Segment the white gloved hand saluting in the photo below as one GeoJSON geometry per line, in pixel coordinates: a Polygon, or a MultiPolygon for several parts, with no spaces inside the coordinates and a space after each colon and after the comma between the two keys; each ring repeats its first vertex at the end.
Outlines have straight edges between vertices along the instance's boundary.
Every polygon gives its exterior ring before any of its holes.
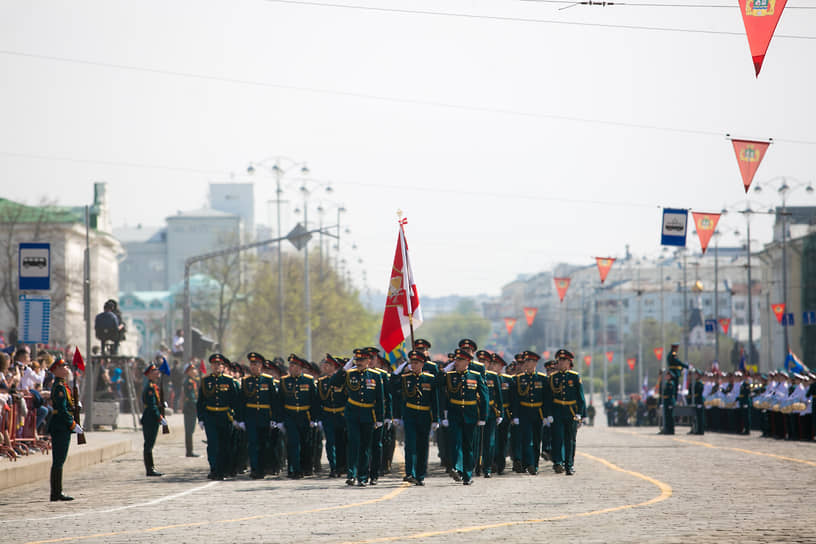
{"type": "Polygon", "coordinates": [[[397,367],[393,373],[395,375],[400,375],[408,363],[407,359],[397,367]]]}
{"type": "Polygon", "coordinates": [[[276,429],[277,427],[277,422],[271,421],[270,420],[269,426],[270,430],[276,429]]]}
{"type": "Polygon", "coordinates": [[[344,365],[343,369],[347,371],[353,368],[354,366],[354,359],[352,358],[344,365]]]}

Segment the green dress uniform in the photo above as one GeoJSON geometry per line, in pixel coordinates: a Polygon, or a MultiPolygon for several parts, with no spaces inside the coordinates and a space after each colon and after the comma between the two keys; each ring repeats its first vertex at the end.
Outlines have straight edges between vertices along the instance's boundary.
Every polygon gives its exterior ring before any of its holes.
{"type": "Polygon", "coordinates": [[[512,409],[513,417],[518,419],[518,429],[521,453],[522,470],[534,475],[537,471],[541,440],[541,429],[545,416],[545,396],[548,392],[547,381],[547,376],[539,372],[524,372],[515,376],[512,390],[512,409]]]}
{"type": "MultiPolygon", "coordinates": [[[[308,434],[312,427],[312,411],[316,411],[320,408],[313,375],[304,373],[297,377],[287,374],[280,379],[280,391],[278,407],[279,419],[283,422],[286,434],[288,466],[288,478],[302,478],[304,474],[302,463],[302,451],[308,450],[308,434]]],[[[290,365],[293,363],[290,355],[290,365]]]]}
{"type": "Polygon", "coordinates": [[[261,479],[264,475],[264,462],[267,456],[268,438],[273,410],[277,403],[273,376],[262,374],[256,377],[251,375],[242,377],[236,418],[245,424],[250,468],[250,477],[254,479],[261,479]]]}
{"type": "Polygon", "coordinates": [[[506,464],[509,429],[512,418],[511,405],[511,391],[514,381],[512,376],[503,373],[498,376],[500,384],[502,401],[501,412],[502,422],[496,426],[496,444],[493,464],[494,464],[496,474],[503,474],[506,464]]]}
{"type": "Polygon", "coordinates": [[[427,470],[430,431],[432,423],[438,422],[439,409],[438,404],[438,395],[435,376],[431,373],[422,371],[418,374],[409,371],[398,377],[395,395],[397,399],[395,404],[397,416],[403,420],[405,435],[405,479],[419,485],[423,485],[427,470]]]}
{"type": "Polygon", "coordinates": [[[317,382],[317,390],[320,400],[319,418],[325,437],[325,450],[330,469],[330,477],[338,477],[346,466],[346,437],[346,428],[344,415],[346,402],[345,392],[343,386],[336,386],[332,384],[332,376],[321,376],[317,382]]]}
{"type": "Polygon", "coordinates": [[[751,387],[747,380],[744,380],[741,384],[737,399],[737,414],[736,431],[737,433],[746,435],[750,434],[751,424],[751,387]]]}
{"type": "MultiPolygon", "coordinates": [[[[679,383],[680,377],[683,370],[689,368],[688,364],[681,361],[677,355],[677,345],[672,345],[669,353],[667,356],[667,366],[674,379],[675,383],[679,383]]],[[[675,393],[675,401],[676,399],[676,391],[675,393]]]]}
{"type": "Polygon", "coordinates": [[[371,368],[370,370],[375,373],[378,388],[382,391],[383,397],[383,425],[374,428],[372,435],[371,448],[371,466],[369,470],[369,482],[372,486],[376,484],[381,474],[384,473],[385,453],[384,443],[387,441],[386,435],[390,430],[390,424],[393,418],[393,402],[390,378],[389,373],[377,368],[371,368]]]}
{"type": "Polygon", "coordinates": [[[695,413],[694,426],[692,430],[692,434],[703,435],[705,430],[705,413],[703,392],[704,388],[704,383],[698,378],[694,381],[693,390],[691,396],[691,403],[694,407],[695,413]]]}
{"type": "Polygon", "coordinates": [[[586,417],[586,404],[580,375],[571,369],[553,373],[549,377],[549,392],[551,396],[550,415],[554,419],[551,426],[553,466],[556,472],[560,472],[559,466],[565,468],[568,475],[574,474],[574,460],[577,428],[580,420],[586,417]]]}
{"type": "Polygon", "coordinates": [[[152,451],[156,441],[160,422],[162,418],[161,411],[161,393],[158,384],[148,380],[142,394],[142,401],[144,408],[140,421],[142,428],[144,441],[143,452],[143,460],[147,476],[161,476],[161,474],[155,471],[152,451]]]}
{"type": "Polygon", "coordinates": [[[490,478],[493,468],[493,462],[496,450],[496,443],[497,427],[499,420],[503,423],[503,399],[501,383],[501,379],[497,373],[492,371],[486,371],[485,376],[485,381],[489,394],[488,410],[486,416],[484,430],[482,434],[481,454],[479,459],[478,464],[484,477],[490,478]]]}
{"type": "Polygon", "coordinates": [[[193,450],[193,435],[195,430],[197,410],[196,407],[198,399],[200,383],[198,379],[186,375],[183,382],[183,391],[184,395],[182,408],[184,419],[185,441],[186,457],[192,457],[196,456],[193,450]]]}
{"type": "Polygon", "coordinates": [[[440,377],[443,381],[441,389],[444,396],[444,403],[446,414],[443,423],[448,422],[451,457],[454,479],[461,478],[466,485],[471,484],[475,461],[476,429],[480,414],[487,414],[490,399],[488,389],[480,372],[469,369],[461,371],[451,370],[440,377]]]}
{"type": "Polygon", "coordinates": [[[374,428],[377,423],[382,424],[384,419],[384,394],[378,372],[370,369],[361,370],[357,368],[339,370],[332,378],[332,385],[343,389],[346,396],[346,404],[344,412],[348,437],[348,477],[345,484],[350,485],[356,483],[360,486],[368,485],[371,462],[372,441],[374,428]]]}
{"type": "Polygon", "coordinates": [[[675,434],[674,423],[674,417],[673,413],[675,402],[675,397],[677,388],[675,380],[673,376],[669,379],[664,379],[662,387],[661,401],[663,408],[663,425],[662,434],[675,434]]]}
{"type": "Polygon", "coordinates": [[[47,429],[51,437],[52,447],[52,463],[50,477],[50,501],[73,500],[62,493],[62,480],[63,466],[66,460],[70,442],[70,437],[77,424],[73,415],[73,400],[69,389],[62,378],[55,378],[51,389],[52,415],[49,421],[47,429]]]}
{"type": "Polygon", "coordinates": [[[233,417],[232,412],[237,401],[237,392],[234,381],[231,377],[221,374],[211,374],[202,378],[200,394],[198,398],[197,409],[198,421],[203,422],[207,440],[207,454],[210,471],[208,479],[223,479],[229,469],[230,460],[231,434],[233,417]]]}

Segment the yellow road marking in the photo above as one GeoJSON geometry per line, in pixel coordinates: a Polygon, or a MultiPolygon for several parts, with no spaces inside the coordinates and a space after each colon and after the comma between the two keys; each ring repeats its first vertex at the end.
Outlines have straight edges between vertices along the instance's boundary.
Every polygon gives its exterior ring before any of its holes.
{"type": "Polygon", "coordinates": [[[234,523],[252,520],[264,519],[294,515],[314,513],[351,508],[383,502],[393,499],[412,485],[405,483],[401,483],[400,487],[380,497],[354,503],[306,510],[259,515],[240,518],[188,523],[154,527],[138,530],[102,533],[80,536],[73,536],[47,540],[32,541],[25,544],[44,544],[74,541],[115,536],[142,534],[172,529],[220,524],[234,523]]]}
{"type": "MultiPolygon", "coordinates": [[[[708,443],[695,440],[676,438],[672,438],[673,441],[714,449],[720,449],[744,453],[752,455],[768,457],[786,461],[798,463],[816,467],[816,462],[797,458],[789,457],[771,453],[767,453],[758,451],[726,446],[719,446],[708,443]]],[[[614,430],[614,432],[647,438],[651,438],[659,440],[662,439],[658,436],[646,435],[632,431],[614,430]]]]}
{"type": "Polygon", "coordinates": [[[608,468],[642,479],[658,487],[662,493],[642,503],[624,505],[586,512],[556,516],[547,518],[512,521],[484,525],[454,528],[445,530],[424,532],[408,535],[403,535],[343,543],[345,544],[370,544],[384,542],[421,539],[444,535],[457,534],[528,524],[534,524],[599,515],[629,509],[648,506],[665,500],[672,496],[672,487],[665,483],[640,473],[621,468],[603,459],[578,451],[577,454],[602,464],[608,468]]]}

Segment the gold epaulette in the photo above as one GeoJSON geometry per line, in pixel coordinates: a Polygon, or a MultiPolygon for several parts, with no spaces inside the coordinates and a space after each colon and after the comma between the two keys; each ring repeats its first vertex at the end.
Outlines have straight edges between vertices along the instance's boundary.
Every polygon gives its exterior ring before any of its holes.
{"type": "Polygon", "coordinates": [[[499,375],[496,372],[492,371],[486,370],[486,374],[491,374],[497,376],[499,375]]]}
{"type": "Polygon", "coordinates": [[[421,376],[422,375],[433,378],[434,376],[434,375],[428,372],[421,372],[421,376]]]}
{"type": "Polygon", "coordinates": [[[571,373],[577,375],[578,375],[578,372],[577,372],[573,370],[567,370],[567,373],[571,373]]]}
{"type": "Polygon", "coordinates": [[[503,373],[499,375],[503,376],[502,377],[511,379],[514,377],[508,374],[503,373]]]}
{"type": "Polygon", "coordinates": [[[541,376],[545,378],[547,378],[548,377],[546,373],[538,372],[536,372],[536,375],[541,376]]]}
{"type": "Polygon", "coordinates": [[[271,375],[263,373],[262,372],[261,377],[269,378],[274,380],[275,378],[271,375]]]}
{"type": "Polygon", "coordinates": [[[308,379],[314,380],[314,377],[312,375],[305,373],[304,373],[300,376],[305,377],[308,379]]]}

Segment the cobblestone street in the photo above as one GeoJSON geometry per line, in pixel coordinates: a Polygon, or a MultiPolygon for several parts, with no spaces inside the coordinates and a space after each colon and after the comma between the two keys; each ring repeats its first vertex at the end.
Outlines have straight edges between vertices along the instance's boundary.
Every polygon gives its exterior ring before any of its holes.
{"type": "MultiPolygon", "coordinates": [[[[545,463],[537,477],[509,473],[465,487],[444,476],[432,452],[433,471],[424,489],[401,483],[400,464],[374,488],[347,488],[341,480],[319,476],[297,481],[271,477],[257,481],[242,477],[223,482],[208,482],[205,457],[185,459],[180,417],[170,419],[175,433],[160,437],[155,452],[157,466],[166,476],[148,479],[144,475],[140,449],[66,477],[65,490],[78,500],[68,503],[49,503],[47,481],[0,491],[0,526],[6,542],[275,542],[481,542],[539,540],[546,536],[577,542],[816,542],[809,506],[816,496],[816,445],[709,433],[702,437],[658,436],[655,428],[628,428],[584,427],[580,432],[575,477],[554,474],[545,463]]],[[[196,448],[203,454],[202,433],[196,432],[196,448]]]]}

